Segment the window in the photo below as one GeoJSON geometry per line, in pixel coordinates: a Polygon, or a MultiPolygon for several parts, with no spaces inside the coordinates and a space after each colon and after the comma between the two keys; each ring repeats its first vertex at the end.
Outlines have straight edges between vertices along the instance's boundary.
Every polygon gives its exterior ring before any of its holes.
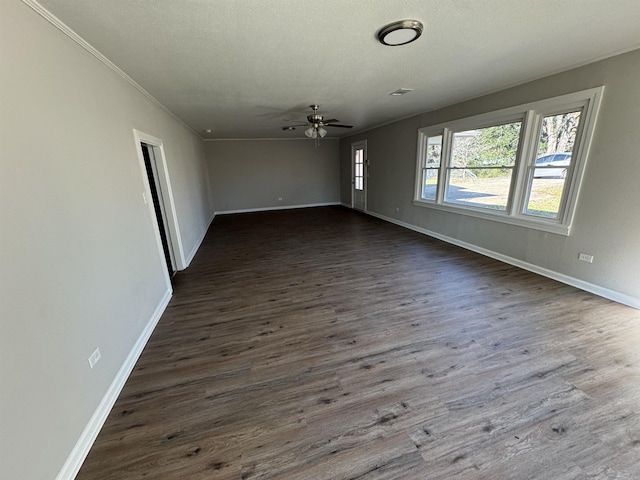
{"type": "Polygon", "coordinates": [[[419,129],[415,205],[446,210],[568,235],[603,88],[593,89],[426,128],[419,129]]]}
{"type": "Polygon", "coordinates": [[[453,133],[451,153],[451,160],[447,168],[447,182],[445,200],[447,202],[505,211],[509,197],[509,191],[516,160],[522,121],[453,133]]]}
{"type": "Polygon", "coordinates": [[[581,111],[575,111],[543,117],[538,142],[536,160],[533,166],[533,174],[529,173],[527,196],[523,213],[540,217],[557,219],[560,212],[560,206],[566,184],[568,171],[571,165],[578,127],[580,123],[581,111]]]}
{"type": "Polygon", "coordinates": [[[442,135],[427,137],[426,140],[426,145],[425,160],[422,169],[422,199],[436,200],[436,195],[442,146],[442,135]]]}

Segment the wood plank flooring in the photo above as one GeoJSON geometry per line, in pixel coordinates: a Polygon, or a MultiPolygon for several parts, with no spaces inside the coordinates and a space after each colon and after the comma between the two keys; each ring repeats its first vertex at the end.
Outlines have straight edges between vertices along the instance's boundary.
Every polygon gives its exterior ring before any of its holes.
{"type": "Polygon", "coordinates": [[[174,295],[79,474],[78,480],[121,479],[354,479],[640,479],[640,312],[548,279],[340,207],[318,208],[222,216],[216,218],[190,268],[176,276],[174,295]]]}

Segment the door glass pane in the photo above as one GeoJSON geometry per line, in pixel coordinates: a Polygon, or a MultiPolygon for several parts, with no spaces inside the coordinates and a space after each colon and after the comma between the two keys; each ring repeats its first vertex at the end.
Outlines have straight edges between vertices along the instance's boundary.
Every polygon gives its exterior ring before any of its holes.
{"type": "Polygon", "coordinates": [[[538,154],[534,165],[530,170],[530,178],[527,193],[527,200],[524,211],[525,214],[549,218],[558,218],[560,210],[561,201],[572,162],[572,155],[581,116],[581,110],[543,117],[538,144],[538,154]]]}
{"type": "Polygon", "coordinates": [[[448,177],[445,201],[453,203],[504,211],[508,204],[512,175],[516,159],[520,137],[521,121],[506,124],[454,133],[452,144],[451,166],[448,170],[448,177]]]}
{"type": "Polygon", "coordinates": [[[427,138],[425,161],[423,172],[422,193],[421,195],[422,199],[432,200],[436,200],[437,187],[442,147],[442,135],[430,137],[427,138]]]}
{"type": "Polygon", "coordinates": [[[355,190],[363,191],[364,185],[364,149],[358,148],[360,149],[356,149],[354,157],[354,186],[355,190]]]}

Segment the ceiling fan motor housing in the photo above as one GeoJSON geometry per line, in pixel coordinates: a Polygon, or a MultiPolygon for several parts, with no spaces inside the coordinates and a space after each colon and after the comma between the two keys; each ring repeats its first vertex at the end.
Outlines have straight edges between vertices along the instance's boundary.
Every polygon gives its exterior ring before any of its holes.
{"type": "Polygon", "coordinates": [[[319,105],[310,105],[310,107],[314,112],[306,117],[307,121],[306,125],[304,123],[283,127],[282,130],[295,130],[295,127],[299,126],[310,127],[305,130],[305,135],[311,138],[319,139],[324,137],[327,133],[324,127],[330,127],[353,128],[349,125],[338,124],[339,120],[335,119],[324,120],[324,116],[318,113],[319,105]]]}

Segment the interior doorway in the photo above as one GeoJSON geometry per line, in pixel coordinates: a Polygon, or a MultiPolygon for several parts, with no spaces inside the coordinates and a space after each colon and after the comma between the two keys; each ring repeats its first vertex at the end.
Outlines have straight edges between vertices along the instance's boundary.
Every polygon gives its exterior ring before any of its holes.
{"type": "Polygon", "coordinates": [[[141,147],[151,194],[154,210],[162,245],[167,268],[170,278],[177,272],[176,264],[171,243],[170,233],[168,230],[168,226],[161,184],[158,177],[158,171],[153,146],[141,141],[141,147]]]}
{"type": "Polygon", "coordinates": [[[134,135],[142,173],[145,180],[145,191],[143,195],[144,200],[149,206],[153,218],[158,248],[162,256],[163,265],[166,269],[169,288],[171,280],[177,271],[185,268],[186,266],[178,223],[162,140],[134,129],[134,135]]]}

